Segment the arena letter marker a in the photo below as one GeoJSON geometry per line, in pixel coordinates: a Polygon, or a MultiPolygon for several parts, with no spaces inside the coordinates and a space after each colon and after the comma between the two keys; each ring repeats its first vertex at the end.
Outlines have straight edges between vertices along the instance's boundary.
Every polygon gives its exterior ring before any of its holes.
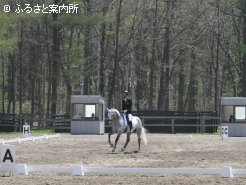
{"type": "Polygon", "coordinates": [[[15,170],[15,168],[16,150],[14,145],[5,145],[1,146],[1,171],[5,173],[5,172],[9,172],[9,176],[12,176],[15,170]]]}

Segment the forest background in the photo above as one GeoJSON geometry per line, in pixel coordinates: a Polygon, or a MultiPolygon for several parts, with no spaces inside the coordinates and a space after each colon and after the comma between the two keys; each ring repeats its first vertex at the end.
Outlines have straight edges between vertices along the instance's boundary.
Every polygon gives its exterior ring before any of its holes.
{"type": "Polygon", "coordinates": [[[133,110],[195,111],[219,111],[219,98],[223,96],[246,96],[246,0],[0,0],[0,112],[7,113],[52,114],[70,112],[70,95],[74,94],[91,95],[100,95],[104,97],[108,107],[120,108],[122,91],[128,90],[133,100],[133,110]],[[53,7],[61,8],[60,14],[53,7]]]}

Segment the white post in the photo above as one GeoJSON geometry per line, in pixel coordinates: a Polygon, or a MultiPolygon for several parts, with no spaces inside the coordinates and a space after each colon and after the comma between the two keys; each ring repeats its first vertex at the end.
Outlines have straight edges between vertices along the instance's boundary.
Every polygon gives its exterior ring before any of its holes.
{"type": "Polygon", "coordinates": [[[228,138],[229,131],[228,126],[221,126],[221,135],[222,139],[224,139],[228,138]]]}
{"type": "Polygon", "coordinates": [[[232,168],[230,167],[224,166],[226,167],[221,168],[220,177],[226,178],[230,178],[233,177],[232,168]]]}
{"type": "Polygon", "coordinates": [[[73,174],[71,175],[78,176],[84,176],[84,171],[82,166],[77,166],[73,168],[71,173],[73,174]]]}
{"type": "Polygon", "coordinates": [[[1,158],[1,171],[5,173],[5,172],[9,172],[9,175],[12,176],[15,170],[16,153],[16,150],[14,145],[5,145],[1,146],[0,154],[1,158]]]}
{"type": "Polygon", "coordinates": [[[30,125],[23,125],[23,137],[29,137],[30,135],[30,125]]]}

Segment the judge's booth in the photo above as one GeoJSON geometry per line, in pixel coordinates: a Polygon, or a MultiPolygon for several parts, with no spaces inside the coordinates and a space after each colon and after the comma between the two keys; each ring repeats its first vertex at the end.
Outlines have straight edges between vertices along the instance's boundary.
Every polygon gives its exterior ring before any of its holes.
{"type": "Polygon", "coordinates": [[[104,98],[100,96],[92,95],[72,95],[71,98],[71,134],[104,134],[105,132],[105,115],[104,117],[105,105],[104,98]]]}
{"type": "Polygon", "coordinates": [[[246,135],[246,97],[222,97],[221,100],[220,112],[221,118],[221,126],[227,126],[228,128],[228,136],[231,137],[245,137],[246,135]]]}

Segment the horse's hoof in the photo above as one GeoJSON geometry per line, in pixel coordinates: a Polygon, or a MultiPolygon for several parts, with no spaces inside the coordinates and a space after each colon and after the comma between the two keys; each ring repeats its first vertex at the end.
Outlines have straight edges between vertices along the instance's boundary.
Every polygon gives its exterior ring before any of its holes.
{"type": "Polygon", "coordinates": [[[113,148],[112,153],[115,153],[115,149],[114,150],[113,148]]]}
{"type": "Polygon", "coordinates": [[[122,147],[121,152],[125,152],[125,148],[123,148],[122,147]]]}

